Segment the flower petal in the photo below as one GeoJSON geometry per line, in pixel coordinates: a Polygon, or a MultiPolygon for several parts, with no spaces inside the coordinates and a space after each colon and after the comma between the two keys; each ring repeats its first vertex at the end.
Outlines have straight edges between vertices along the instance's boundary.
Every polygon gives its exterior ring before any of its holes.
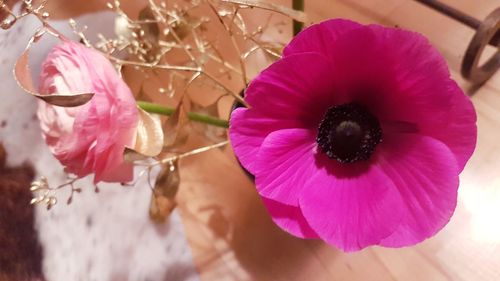
{"type": "Polygon", "coordinates": [[[94,184],[100,181],[109,182],[119,182],[124,183],[129,182],[133,180],[133,170],[134,166],[133,163],[123,161],[124,155],[124,145],[113,145],[106,151],[107,157],[107,161],[103,163],[98,161],[95,161],[96,165],[101,165],[101,163],[105,167],[102,169],[96,169],[94,180],[94,184]]]}
{"type": "Polygon", "coordinates": [[[388,28],[377,25],[370,25],[353,30],[343,35],[327,54],[334,65],[334,75],[340,92],[346,91],[351,100],[367,105],[372,114],[378,117],[383,126],[392,123],[403,123],[412,124],[419,133],[436,138],[447,144],[455,155],[461,171],[473,152],[476,141],[476,118],[473,107],[463,92],[450,77],[446,61],[436,48],[423,36],[417,33],[394,28],[388,28]]]}
{"type": "Polygon", "coordinates": [[[302,214],[301,210],[297,207],[292,206],[283,204],[277,201],[272,200],[264,197],[261,197],[265,206],[270,214],[273,221],[280,227],[284,230],[293,235],[302,238],[319,238],[315,231],[311,228],[302,214]]]}
{"type": "Polygon", "coordinates": [[[430,126],[423,128],[422,133],[426,134],[439,140],[448,146],[456,158],[458,166],[458,171],[461,172],[474,151],[477,139],[476,114],[474,107],[469,97],[466,96],[455,82],[451,81],[449,85],[449,91],[455,93],[454,97],[451,99],[451,103],[447,108],[448,113],[445,127],[430,126]]]}
{"type": "Polygon", "coordinates": [[[133,176],[132,165],[124,162],[123,153],[126,146],[130,146],[134,140],[135,132],[138,120],[138,112],[136,103],[131,91],[126,84],[118,75],[114,67],[107,58],[100,53],[75,42],[63,40],[63,43],[54,47],[42,65],[42,72],[40,78],[40,92],[44,94],[90,92],[95,93],[91,101],[81,106],[68,109],[51,109],[43,104],[39,108],[38,113],[47,142],[54,154],[66,168],[67,171],[81,177],[91,173],[95,173],[94,182],[105,181],[130,181],[133,176]]]}
{"type": "Polygon", "coordinates": [[[294,206],[298,206],[298,198],[301,189],[308,188],[306,184],[308,180],[317,170],[314,157],[314,149],[316,145],[314,131],[303,129],[286,129],[272,132],[265,139],[257,155],[255,174],[256,178],[256,187],[260,195],[278,202],[294,206]]]}
{"type": "Polygon", "coordinates": [[[333,80],[331,76],[333,72],[332,67],[324,56],[314,53],[303,53],[289,56],[281,59],[270,66],[251,82],[245,93],[245,100],[256,110],[264,115],[283,120],[296,120],[301,123],[303,128],[314,126],[316,127],[326,111],[329,107],[339,102],[342,97],[334,92],[334,87],[333,80]]]}
{"type": "Polygon", "coordinates": [[[349,20],[341,19],[333,19],[317,24],[313,25],[302,31],[299,36],[294,37],[292,41],[286,47],[283,52],[284,57],[294,54],[308,52],[317,52],[322,54],[326,54],[330,51],[331,47],[339,37],[342,34],[351,30],[363,26],[358,23],[349,20]]]}
{"type": "Polygon", "coordinates": [[[359,250],[368,246],[378,244],[381,240],[394,232],[401,220],[401,213],[397,211],[403,208],[401,198],[391,179],[387,177],[382,169],[376,165],[365,164],[365,166],[360,165],[349,167],[345,165],[334,165],[334,162],[322,154],[318,154],[318,162],[324,167],[311,177],[306,186],[301,192],[299,202],[303,214],[309,224],[322,239],[347,252],[359,250]]]}
{"type": "Polygon", "coordinates": [[[404,203],[402,208],[396,210],[402,214],[401,224],[393,234],[381,241],[380,245],[390,247],[397,247],[413,245],[437,233],[450,219],[456,206],[457,198],[457,191],[459,183],[457,163],[453,154],[447,146],[441,142],[430,137],[413,134],[402,134],[390,137],[380,150],[379,162],[382,169],[393,181],[404,203]]]}
{"type": "Polygon", "coordinates": [[[255,110],[243,108],[237,108],[232,112],[230,120],[229,137],[236,156],[240,162],[250,173],[255,174],[257,154],[262,143],[269,133],[285,128],[294,127],[298,125],[295,121],[279,120],[264,116],[255,110]]]}

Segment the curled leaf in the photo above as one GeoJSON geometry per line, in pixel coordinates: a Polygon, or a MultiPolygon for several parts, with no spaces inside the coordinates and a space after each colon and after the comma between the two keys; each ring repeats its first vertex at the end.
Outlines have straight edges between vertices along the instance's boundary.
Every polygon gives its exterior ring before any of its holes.
{"type": "Polygon", "coordinates": [[[135,153],[150,157],[156,156],[162,151],[164,139],[164,135],[162,129],[160,117],[157,115],[150,114],[138,107],[139,115],[139,119],[137,127],[136,138],[134,146],[130,148],[125,151],[125,159],[132,159],[139,156],[135,153]]]}
{"type": "MultiPolygon", "coordinates": [[[[211,141],[215,143],[221,142],[227,139],[227,129],[223,128],[200,122],[191,122],[192,129],[202,135],[211,141]]],[[[194,102],[192,108],[192,112],[200,113],[205,115],[212,116],[219,116],[218,101],[214,101],[216,102],[203,107],[195,103],[194,102]]]]}
{"type": "Polygon", "coordinates": [[[152,220],[158,223],[161,223],[165,221],[176,206],[176,197],[180,183],[180,177],[177,160],[174,160],[163,167],[159,174],[154,187],[150,205],[150,209],[149,213],[152,220]]]}
{"type": "Polygon", "coordinates": [[[148,159],[148,156],[142,154],[132,149],[126,147],[124,153],[124,160],[128,162],[132,162],[137,161],[144,160],[148,159]]]}
{"type": "Polygon", "coordinates": [[[18,84],[23,90],[44,101],[53,105],[65,107],[74,107],[82,105],[86,103],[91,100],[94,94],[92,93],[84,93],[72,95],[63,95],[57,94],[43,95],[38,93],[34,88],[30,70],[29,65],[29,51],[32,43],[40,37],[40,32],[37,32],[28,45],[28,46],[16,62],[14,69],[14,76],[18,84]]]}
{"type": "MultiPolygon", "coordinates": [[[[164,147],[177,147],[182,145],[186,142],[189,135],[188,124],[189,124],[188,109],[185,108],[184,100],[180,102],[175,111],[168,119],[165,124],[165,131],[169,133],[165,136],[164,143],[164,147]]],[[[184,98],[187,99],[186,95],[184,98]]]]}
{"type": "Polygon", "coordinates": [[[222,0],[222,2],[237,4],[246,6],[259,8],[276,12],[282,14],[300,22],[307,22],[308,20],[307,16],[304,12],[291,9],[291,8],[261,0],[222,0]]]}

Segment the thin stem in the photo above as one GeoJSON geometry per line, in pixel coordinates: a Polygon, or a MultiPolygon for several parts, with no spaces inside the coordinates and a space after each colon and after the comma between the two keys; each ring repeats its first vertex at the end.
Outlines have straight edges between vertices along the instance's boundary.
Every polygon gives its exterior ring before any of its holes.
{"type": "Polygon", "coordinates": [[[248,105],[241,96],[230,89],[207,72],[200,67],[179,66],[175,65],[165,65],[155,64],[140,62],[124,60],[116,58],[109,54],[103,53],[108,59],[115,63],[123,65],[128,65],[144,67],[145,68],[170,70],[175,71],[180,71],[195,72],[199,73],[203,75],[207,78],[211,80],[227,92],[231,94],[238,102],[242,103],[245,107],[249,107],[248,105]]]}
{"type": "MultiPolygon", "coordinates": [[[[227,128],[230,126],[228,120],[219,119],[215,117],[194,112],[188,112],[187,115],[190,120],[207,124],[213,125],[218,127],[227,128]]],[[[137,103],[140,108],[148,112],[167,116],[171,116],[175,111],[175,109],[170,107],[166,107],[158,104],[142,101],[138,101],[137,103]]]]}
{"type": "MultiPolygon", "coordinates": [[[[292,0],[292,7],[294,10],[303,11],[304,11],[304,0],[292,0]]],[[[303,23],[296,20],[293,20],[293,35],[296,36],[303,28],[303,23]]]]}
{"type": "Polygon", "coordinates": [[[222,147],[230,143],[226,140],[212,145],[199,148],[190,151],[182,154],[166,158],[160,160],[159,163],[163,164],[168,163],[172,161],[178,160],[183,158],[201,153],[217,148],[222,147]]]}
{"type": "MultiPolygon", "coordinates": [[[[228,34],[231,40],[231,42],[234,48],[237,53],[244,85],[248,85],[248,80],[246,72],[246,68],[244,60],[242,56],[242,53],[239,47],[231,27],[227,25],[219,13],[217,9],[211,1],[207,2],[214,13],[218,18],[220,23],[221,23],[228,34]]],[[[234,22],[234,17],[239,9],[236,9],[234,14],[233,15],[233,20],[234,22]]]]}

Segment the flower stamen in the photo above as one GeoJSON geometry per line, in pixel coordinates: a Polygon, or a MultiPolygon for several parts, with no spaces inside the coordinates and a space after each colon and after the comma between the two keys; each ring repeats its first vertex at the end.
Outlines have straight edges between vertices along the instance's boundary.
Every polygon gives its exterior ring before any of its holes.
{"type": "Polygon", "coordinates": [[[371,114],[365,107],[355,103],[349,103],[334,106],[329,108],[325,114],[319,126],[317,139],[316,140],[322,152],[326,154],[329,158],[334,159],[341,163],[352,163],[363,160],[368,160],[373,153],[377,144],[382,141],[382,131],[379,123],[376,117],[371,114]]]}

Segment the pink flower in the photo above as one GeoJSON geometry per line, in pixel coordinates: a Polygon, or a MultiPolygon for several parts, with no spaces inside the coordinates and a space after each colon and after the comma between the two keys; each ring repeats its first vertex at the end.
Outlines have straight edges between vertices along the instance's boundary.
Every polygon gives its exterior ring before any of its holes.
{"type": "Polygon", "coordinates": [[[138,119],[138,111],[135,100],[130,90],[122,79],[118,75],[112,64],[100,53],[75,42],[65,41],[53,48],[43,63],[39,89],[42,94],[61,94],[96,93],[91,101],[84,105],[72,108],[54,106],[44,102],[39,103],[38,113],[44,138],[54,155],[65,167],[67,171],[81,177],[95,173],[94,182],[104,181],[111,182],[126,182],[133,179],[133,167],[131,163],[124,162],[123,157],[125,146],[131,146],[134,141],[138,119]]]}
{"type": "Polygon", "coordinates": [[[355,251],[371,245],[394,247],[413,245],[435,234],[450,220],[456,205],[459,174],[474,151],[476,140],[476,117],[473,105],[451,78],[445,61],[423,36],[417,33],[374,25],[365,26],[346,20],[331,20],[310,27],[302,32],[286,47],[282,58],[261,73],[248,87],[245,98],[251,108],[236,109],[231,115],[230,138],[237,156],[244,167],[255,176],[257,189],[274,221],[283,229],[296,236],[304,238],[320,238],[345,251],[355,251]]]}

